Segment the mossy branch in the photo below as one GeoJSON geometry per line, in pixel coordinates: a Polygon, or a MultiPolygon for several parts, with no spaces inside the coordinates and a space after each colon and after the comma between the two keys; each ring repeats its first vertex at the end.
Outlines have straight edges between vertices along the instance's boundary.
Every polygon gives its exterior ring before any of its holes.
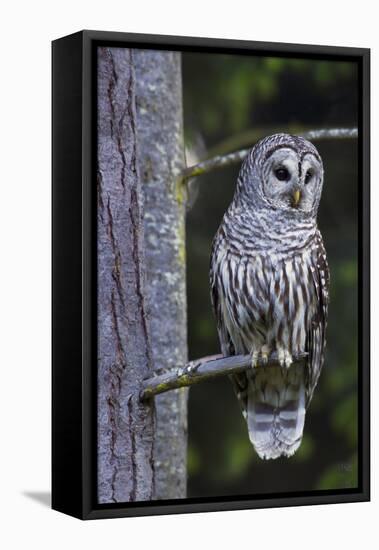
{"type": "MultiPolygon", "coordinates": [[[[159,375],[148,378],[143,381],[140,396],[142,400],[150,398],[155,395],[176,389],[193,385],[201,382],[210,380],[218,377],[242,372],[251,367],[251,355],[241,355],[226,357],[219,355],[215,355],[198,359],[190,362],[183,367],[175,370],[171,370],[159,375]]],[[[259,358],[257,368],[266,368],[279,365],[278,357],[276,351],[270,355],[267,364],[259,358]]],[[[307,353],[300,353],[293,356],[293,363],[297,363],[301,362],[307,357],[307,353]]]]}
{"type": "MultiPolygon", "coordinates": [[[[196,164],[185,169],[182,174],[182,181],[186,180],[193,177],[208,173],[212,171],[243,161],[243,160],[251,149],[250,147],[225,155],[219,155],[196,164]]],[[[330,139],[353,139],[358,137],[358,128],[332,128],[330,129],[316,129],[298,133],[298,135],[312,141],[318,141],[330,139]]]]}

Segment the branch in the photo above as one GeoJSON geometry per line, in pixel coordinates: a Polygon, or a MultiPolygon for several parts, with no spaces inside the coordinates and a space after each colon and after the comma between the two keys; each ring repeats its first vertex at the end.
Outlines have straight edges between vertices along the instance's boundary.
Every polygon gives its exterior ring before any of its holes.
{"type": "MultiPolygon", "coordinates": [[[[251,147],[225,155],[220,155],[204,161],[185,169],[182,174],[183,181],[184,180],[216,170],[242,161],[251,149],[251,147]]],[[[319,141],[329,139],[353,139],[358,137],[358,128],[336,128],[332,129],[319,129],[306,131],[297,135],[313,141],[319,141]]]]}
{"type": "Polygon", "coordinates": [[[358,128],[332,128],[330,129],[322,129],[310,130],[298,135],[312,141],[318,141],[330,139],[354,139],[358,137],[358,128]]]}
{"type": "MultiPolygon", "coordinates": [[[[239,133],[232,135],[220,142],[210,148],[207,155],[207,158],[211,158],[227,154],[231,152],[240,150],[250,146],[266,136],[278,133],[287,133],[293,135],[297,135],[309,138],[310,133],[314,131],[314,127],[297,124],[291,124],[284,126],[266,126],[250,128],[239,133]]],[[[323,128],[321,132],[325,131],[331,134],[335,131],[333,129],[323,128]]],[[[347,129],[348,132],[357,130],[354,129],[347,129]]],[[[340,133],[341,129],[337,129],[337,132],[340,133]]],[[[345,133],[345,128],[341,130],[345,133]]]]}
{"type": "MultiPolygon", "coordinates": [[[[160,375],[154,376],[143,381],[140,396],[142,400],[150,398],[155,395],[179,388],[185,387],[222,376],[244,372],[246,369],[251,368],[251,355],[241,355],[226,357],[219,355],[214,355],[195,360],[190,362],[184,367],[176,370],[172,370],[160,375]]],[[[257,367],[266,367],[279,366],[278,356],[275,351],[269,358],[268,363],[264,363],[260,357],[257,367]]],[[[299,353],[293,357],[293,363],[298,363],[302,362],[308,353],[299,353]]]]}

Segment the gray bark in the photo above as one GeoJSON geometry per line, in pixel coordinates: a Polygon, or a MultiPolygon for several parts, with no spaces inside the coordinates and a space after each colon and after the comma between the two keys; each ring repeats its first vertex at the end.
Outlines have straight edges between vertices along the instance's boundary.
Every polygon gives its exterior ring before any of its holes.
{"type": "Polygon", "coordinates": [[[98,217],[98,414],[98,501],[102,503],[147,500],[154,498],[154,466],[153,462],[154,422],[153,401],[142,403],[137,399],[141,382],[151,371],[151,356],[144,295],[144,247],[143,226],[139,193],[138,158],[136,144],[135,86],[133,72],[132,51],[127,49],[109,48],[98,48],[98,217]]]}
{"type": "MultiPolygon", "coordinates": [[[[154,369],[176,369],[185,365],[187,361],[186,287],[185,254],[185,188],[178,177],[184,168],[184,154],[182,116],[181,59],[178,53],[162,51],[134,50],[136,80],[137,128],[140,172],[143,184],[144,200],[144,219],[146,242],[147,296],[149,303],[150,330],[154,369]]],[[[162,499],[186,497],[187,427],[187,389],[183,388],[155,398],[157,421],[154,455],[156,478],[156,497],[162,499]]]]}

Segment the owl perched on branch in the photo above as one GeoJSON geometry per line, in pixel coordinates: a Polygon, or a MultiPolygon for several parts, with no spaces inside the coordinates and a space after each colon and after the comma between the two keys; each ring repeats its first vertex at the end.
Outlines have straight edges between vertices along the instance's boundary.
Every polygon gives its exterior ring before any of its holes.
{"type": "Polygon", "coordinates": [[[317,227],[317,215],[323,184],[323,166],[321,157],[314,146],[304,138],[283,134],[276,134],[260,141],[250,152],[241,167],[233,200],[224,217],[213,242],[210,274],[212,302],[217,321],[219,339],[223,355],[251,354],[251,368],[244,373],[231,376],[247,424],[250,439],[260,458],[271,459],[292,455],[301,445],[306,409],[310,402],[323,365],[328,304],[329,271],[322,237],[317,227]],[[278,363],[261,366],[269,360],[271,352],[277,352],[278,363]],[[306,352],[307,356],[303,362],[293,362],[293,355],[306,352]]]}

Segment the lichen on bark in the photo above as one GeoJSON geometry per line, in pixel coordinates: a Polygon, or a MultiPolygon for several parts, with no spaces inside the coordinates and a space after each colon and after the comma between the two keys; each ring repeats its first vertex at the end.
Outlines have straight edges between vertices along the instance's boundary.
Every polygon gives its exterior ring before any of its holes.
{"type": "MultiPolygon", "coordinates": [[[[185,166],[183,138],[181,62],[180,53],[152,50],[134,50],[136,85],[137,130],[140,171],[144,198],[144,220],[146,247],[147,291],[154,369],[175,369],[187,364],[186,270],[185,261],[185,186],[177,180],[185,166]]],[[[160,499],[173,498],[182,498],[186,496],[187,432],[187,389],[183,388],[155,398],[157,420],[154,456],[156,479],[156,497],[160,499]]]]}

